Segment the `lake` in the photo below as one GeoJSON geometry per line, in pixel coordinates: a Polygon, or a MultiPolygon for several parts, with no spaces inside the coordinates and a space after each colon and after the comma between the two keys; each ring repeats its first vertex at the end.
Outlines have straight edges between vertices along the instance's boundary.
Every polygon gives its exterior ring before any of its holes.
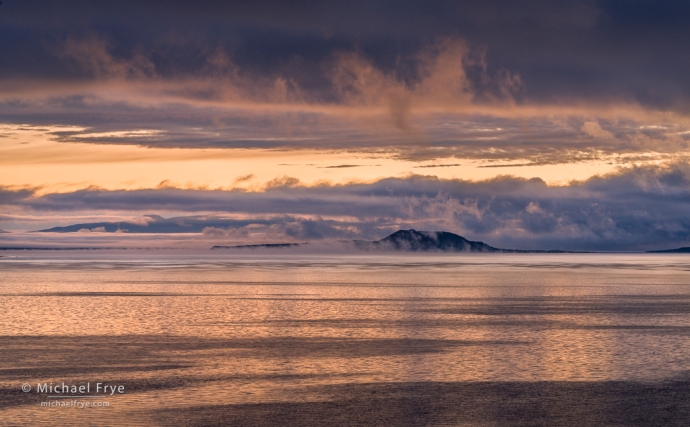
{"type": "Polygon", "coordinates": [[[656,254],[544,254],[313,255],[228,251],[180,252],[124,251],[3,251],[0,266],[0,422],[9,425],[242,425],[253,426],[372,425],[483,426],[524,425],[688,425],[690,412],[690,265],[688,255],[656,254]],[[95,394],[96,384],[120,387],[121,392],[95,394]],[[67,393],[38,388],[67,385],[67,393]],[[68,389],[89,384],[89,394],[68,389]]]}

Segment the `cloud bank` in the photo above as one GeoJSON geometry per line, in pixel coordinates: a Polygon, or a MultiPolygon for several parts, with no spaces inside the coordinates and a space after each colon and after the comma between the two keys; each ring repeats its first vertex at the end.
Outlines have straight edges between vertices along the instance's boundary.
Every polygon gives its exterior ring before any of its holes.
{"type": "Polygon", "coordinates": [[[34,196],[27,190],[2,190],[0,198],[6,209],[21,213],[4,221],[21,221],[22,215],[49,215],[51,220],[42,222],[70,226],[69,216],[79,212],[129,215],[129,219],[117,222],[98,222],[82,223],[61,231],[74,231],[142,233],[181,232],[240,241],[294,241],[360,238],[377,239],[399,229],[443,230],[458,233],[472,240],[482,240],[494,246],[521,249],[600,250],[644,250],[686,245],[690,240],[690,168],[683,163],[670,166],[639,167],[565,186],[548,186],[540,179],[522,179],[506,176],[480,182],[442,180],[429,176],[384,179],[370,184],[304,187],[294,182],[276,186],[264,192],[183,190],[172,188],[131,191],[104,191],[93,189],[68,193],[34,196]],[[141,214],[153,213],[176,216],[169,219],[141,214]]]}

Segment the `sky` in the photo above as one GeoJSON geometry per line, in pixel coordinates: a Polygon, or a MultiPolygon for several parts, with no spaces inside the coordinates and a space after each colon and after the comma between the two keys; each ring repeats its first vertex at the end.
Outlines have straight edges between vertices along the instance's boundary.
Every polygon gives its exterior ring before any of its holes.
{"type": "Polygon", "coordinates": [[[502,248],[633,251],[690,246],[690,28],[690,3],[683,1],[381,1],[120,1],[116,2],[4,0],[0,8],[0,208],[0,245],[196,245],[379,239],[399,229],[445,230],[502,248]],[[73,225],[73,233],[29,232],[73,225]]]}

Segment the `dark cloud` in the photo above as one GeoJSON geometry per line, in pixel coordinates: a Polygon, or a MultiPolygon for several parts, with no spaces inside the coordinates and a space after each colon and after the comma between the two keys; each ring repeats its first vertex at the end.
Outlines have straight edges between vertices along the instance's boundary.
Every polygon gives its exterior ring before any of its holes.
{"type": "Polygon", "coordinates": [[[534,163],[521,163],[519,164],[511,164],[491,165],[484,165],[478,166],[476,167],[483,168],[493,168],[514,167],[518,167],[533,166],[536,164],[534,163]]]}
{"type": "Polygon", "coordinates": [[[16,189],[8,188],[0,186],[0,206],[5,205],[11,205],[18,202],[29,199],[34,194],[34,190],[30,189],[16,189]]]}
{"type": "Polygon", "coordinates": [[[201,233],[207,237],[243,239],[255,234],[266,240],[270,241],[276,238],[289,240],[298,239],[303,240],[350,237],[361,237],[361,232],[367,228],[364,224],[356,222],[338,221],[319,218],[310,219],[291,216],[273,216],[266,218],[249,218],[240,219],[223,217],[222,215],[200,215],[165,218],[158,215],[145,215],[134,219],[114,222],[101,222],[81,223],[38,230],[42,232],[64,233],[201,233]],[[358,228],[357,232],[352,230],[358,228]]]}
{"type": "Polygon", "coordinates": [[[519,3],[505,1],[353,2],[291,2],[289,7],[279,2],[73,2],[44,4],[13,1],[0,14],[0,55],[13,60],[0,62],[0,118],[9,123],[72,125],[87,128],[54,133],[56,141],[189,148],[308,148],[358,150],[384,149],[405,159],[426,160],[448,157],[529,161],[531,165],[607,160],[607,156],[655,152],[669,154],[690,149],[686,115],[690,106],[690,87],[685,76],[690,60],[683,54],[690,42],[685,23],[690,7],[682,2],[636,2],[631,8],[614,1],[584,1],[550,2],[532,0],[519,3]]]}
{"type": "MultiPolygon", "coordinates": [[[[36,76],[69,79],[88,76],[90,71],[76,68],[52,53],[58,41],[100,36],[121,63],[145,56],[157,74],[166,77],[196,72],[216,48],[227,52],[246,74],[280,75],[312,91],[329,85],[322,74],[323,60],[338,50],[358,49],[383,69],[394,70],[404,79],[412,81],[417,77],[411,53],[439,37],[452,36],[463,38],[484,53],[489,74],[507,70],[519,74],[526,89],[526,100],[631,99],[646,105],[688,111],[690,90],[686,75],[690,59],[684,53],[690,43],[686,22],[690,16],[690,4],[684,1],[657,1],[575,0],[559,2],[532,0],[517,3],[505,0],[398,2],[379,0],[346,2],[299,1],[286,3],[277,1],[194,1],[42,2],[28,0],[7,2],[0,12],[0,56],[13,59],[0,63],[0,77],[36,76]]],[[[481,83],[483,65],[468,77],[481,83]]],[[[489,82],[484,90],[492,90],[489,82]]]]}
{"type": "MultiPolygon", "coordinates": [[[[599,177],[566,186],[548,186],[538,178],[527,180],[507,176],[480,182],[445,180],[421,176],[385,179],[371,184],[307,187],[298,185],[278,186],[266,192],[178,190],[169,188],[157,190],[119,191],[86,190],[70,193],[35,196],[26,193],[5,198],[5,205],[28,212],[50,212],[54,214],[83,211],[158,212],[174,211],[205,212],[209,214],[155,220],[140,229],[129,226],[132,231],[188,231],[236,235],[259,232],[296,239],[380,238],[400,228],[452,231],[471,239],[484,241],[494,246],[528,249],[603,250],[642,250],[687,245],[690,240],[690,169],[685,163],[669,167],[633,168],[614,175],[599,177]]],[[[82,228],[115,227],[114,223],[76,226],[74,231],[82,228]]]]}

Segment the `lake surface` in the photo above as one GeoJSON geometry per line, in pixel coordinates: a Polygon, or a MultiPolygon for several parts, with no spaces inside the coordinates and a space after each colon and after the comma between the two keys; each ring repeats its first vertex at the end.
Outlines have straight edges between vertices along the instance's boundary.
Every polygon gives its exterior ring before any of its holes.
{"type": "Polygon", "coordinates": [[[15,425],[473,425],[689,425],[690,411],[690,256],[666,254],[474,254],[406,256],[326,256],[220,252],[186,254],[149,251],[3,251],[0,266],[0,424],[15,425]],[[38,384],[122,384],[124,393],[69,399],[35,391],[38,384]],[[107,402],[108,407],[44,407],[41,402],[107,402]],[[26,382],[33,388],[27,394],[20,389],[26,382]]]}

